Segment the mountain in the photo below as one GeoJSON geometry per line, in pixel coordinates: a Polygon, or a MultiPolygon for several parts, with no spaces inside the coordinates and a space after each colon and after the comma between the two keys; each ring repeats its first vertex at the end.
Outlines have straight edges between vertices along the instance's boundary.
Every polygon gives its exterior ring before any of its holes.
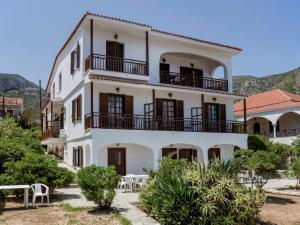
{"type": "MultiPolygon", "coordinates": [[[[38,85],[37,85],[32,82],[27,80],[23,77],[20,75],[16,74],[0,73],[0,96],[5,95],[5,97],[19,97],[24,99],[24,109],[31,108],[37,111],[39,110],[39,89],[38,85]]],[[[42,91],[42,96],[44,102],[46,98],[46,92],[43,88],[42,91]]]]}
{"type": "Polygon", "coordinates": [[[300,67],[293,70],[283,73],[275,74],[262,77],[250,76],[249,75],[245,76],[238,75],[233,77],[233,86],[234,92],[239,92],[237,93],[245,94],[249,96],[258,93],[278,88],[286,91],[300,95],[300,67]]]}

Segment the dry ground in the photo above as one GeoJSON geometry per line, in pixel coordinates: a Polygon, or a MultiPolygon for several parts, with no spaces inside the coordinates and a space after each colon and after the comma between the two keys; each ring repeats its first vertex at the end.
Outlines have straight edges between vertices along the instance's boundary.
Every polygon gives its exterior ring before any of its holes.
{"type": "Polygon", "coordinates": [[[268,194],[267,199],[264,205],[260,214],[261,215],[261,219],[268,225],[300,225],[300,197],[283,195],[268,194]]]}
{"type": "Polygon", "coordinates": [[[110,211],[101,212],[91,209],[83,209],[77,210],[67,209],[61,205],[43,206],[39,206],[38,209],[33,209],[30,207],[29,209],[25,209],[21,203],[14,203],[8,202],[5,207],[5,209],[0,210],[0,224],[11,225],[84,225],[88,224],[99,225],[121,225],[121,224],[114,213],[110,211]]]}

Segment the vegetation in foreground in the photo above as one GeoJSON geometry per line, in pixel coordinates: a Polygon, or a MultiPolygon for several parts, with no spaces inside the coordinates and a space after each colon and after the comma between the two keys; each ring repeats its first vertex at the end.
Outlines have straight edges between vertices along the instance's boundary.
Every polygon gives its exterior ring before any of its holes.
{"type": "Polygon", "coordinates": [[[158,220],[161,224],[170,225],[176,224],[180,225],[233,224],[254,224],[265,199],[264,191],[258,188],[255,190],[247,188],[239,182],[234,165],[229,162],[225,163],[219,160],[213,161],[207,166],[197,162],[190,163],[185,160],[173,160],[169,158],[163,158],[157,171],[154,178],[150,180],[146,187],[141,191],[140,196],[139,204],[145,211],[158,220]]]}
{"type": "MultiPolygon", "coordinates": [[[[57,161],[50,156],[45,154],[41,145],[40,144],[40,129],[35,127],[28,129],[24,129],[12,118],[7,118],[0,121],[0,185],[23,184],[43,183],[49,186],[51,191],[55,187],[66,187],[71,183],[74,177],[73,173],[64,168],[58,167],[57,161]]],[[[0,196],[4,197],[3,193],[0,193],[0,196]]]]}

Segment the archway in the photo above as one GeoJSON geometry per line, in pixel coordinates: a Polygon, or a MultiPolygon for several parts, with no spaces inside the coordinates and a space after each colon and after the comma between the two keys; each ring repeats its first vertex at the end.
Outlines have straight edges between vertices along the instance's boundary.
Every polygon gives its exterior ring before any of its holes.
{"type": "Polygon", "coordinates": [[[195,145],[179,143],[175,144],[171,144],[163,146],[160,148],[160,152],[159,154],[161,158],[164,157],[169,157],[173,159],[179,159],[184,158],[188,160],[192,160],[203,161],[203,152],[201,148],[195,145]]]}
{"type": "Polygon", "coordinates": [[[209,149],[208,147],[207,153],[208,161],[214,159],[214,158],[218,158],[223,160],[226,162],[234,158],[234,153],[237,149],[241,149],[240,146],[233,145],[229,144],[219,144],[212,146],[209,149]]]}
{"type": "Polygon", "coordinates": [[[253,126],[253,133],[256,134],[260,134],[261,132],[260,123],[259,122],[255,122],[253,126]]]}
{"type": "Polygon", "coordinates": [[[278,118],[277,123],[277,132],[276,136],[278,137],[297,136],[300,132],[300,115],[296,112],[288,112],[283,114],[278,118]]]}
{"type": "Polygon", "coordinates": [[[254,117],[249,119],[248,118],[247,125],[247,129],[248,133],[253,134],[260,134],[270,136],[272,137],[273,135],[273,125],[271,121],[264,117],[254,117]]]}

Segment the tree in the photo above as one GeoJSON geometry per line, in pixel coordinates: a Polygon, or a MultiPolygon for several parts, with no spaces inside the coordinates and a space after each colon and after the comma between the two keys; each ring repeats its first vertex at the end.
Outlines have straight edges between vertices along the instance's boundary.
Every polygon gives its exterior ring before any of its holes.
{"type": "Polygon", "coordinates": [[[294,158],[300,157],[300,135],[298,135],[296,139],[292,142],[292,148],[294,156],[294,158]]]}
{"type": "Polygon", "coordinates": [[[297,159],[297,160],[293,162],[290,168],[292,172],[292,175],[297,178],[297,184],[300,184],[300,158],[297,159]]]}

